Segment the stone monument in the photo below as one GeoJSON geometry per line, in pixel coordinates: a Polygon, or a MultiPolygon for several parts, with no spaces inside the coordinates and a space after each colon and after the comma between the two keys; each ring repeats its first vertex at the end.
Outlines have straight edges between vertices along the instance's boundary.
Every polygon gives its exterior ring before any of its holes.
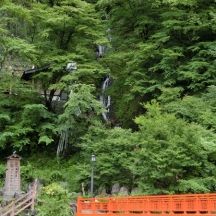
{"type": "Polygon", "coordinates": [[[3,191],[3,194],[4,200],[9,200],[16,196],[17,196],[21,194],[21,186],[20,167],[20,163],[21,157],[14,152],[12,155],[7,158],[7,163],[6,172],[5,183],[3,191]]]}

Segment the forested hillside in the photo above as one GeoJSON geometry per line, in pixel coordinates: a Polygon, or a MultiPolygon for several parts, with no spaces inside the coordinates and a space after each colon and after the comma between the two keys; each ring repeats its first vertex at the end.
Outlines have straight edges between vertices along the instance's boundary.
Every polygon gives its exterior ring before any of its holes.
{"type": "Polygon", "coordinates": [[[16,150],[22,157],[22,170],[23,188],[35,178],[38,178],[44,187],[38,207],[38,215],[68,215],[67,203],[71,200],[71,192],[79,193],[84,191],[88,195],[91,170],[91,155],[96,154],[95,173],[95,195],[105,190],[109,194],[115,182],[127,188],[130,193],[147,194],[198,193],[212,192],[216,190],[216,6],[215,0],[0,0],[0,153],[2,160],[0,166],[0,182],[3,187],[5,168],[5,158],[16,150]],[[42,205],[47,202],[49,207],[42,205]]]}

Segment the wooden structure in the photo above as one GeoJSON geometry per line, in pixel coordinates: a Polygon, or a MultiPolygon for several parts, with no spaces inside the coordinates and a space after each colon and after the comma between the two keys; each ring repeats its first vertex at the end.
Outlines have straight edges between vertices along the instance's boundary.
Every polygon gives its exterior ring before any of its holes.
{"type": "Polygon", "coordinates": [[[211,194],[198,194],[176,195],[170,195],[148,196],[126,197],[118,197],[96,198],[78,198],[77,207],[77,216],[135,216],[216,216],[216,193],[211,194]]]}
{"type": "Polygon", "coordinates": [[[0,216],[14,216],[18,215],[25,210],[29,208],[30,208],[31,212],[35,211],[34,210],[35,202],[36,198],[37,186],[37,181],[35,181],[33,185],[29,191],[29,192],[23,195],[16,199],[12,200],[9,204],[4,207],[0,208],[0,216]]]}
{"type": "Polygon", "coordinates": [[[21,78],[22,79],[27,81],[32,79],[32,77],[40,72],[45,72],[49,70],[50,69],[50,65],[44,65],[44,66],[37,68],[33,67],[32,69],[25,70],[22,75],[21,78]]]}
{"type": "Polygon", "coordinates": [[[20,167],[20,163],[21,157],[15,153],[13,154],[7,158],[7,168],[6,172],[5,183],[4,187],[3,194],[5,200],[9,200],[15,196],[21,194],[21,186],[20,167]]]}

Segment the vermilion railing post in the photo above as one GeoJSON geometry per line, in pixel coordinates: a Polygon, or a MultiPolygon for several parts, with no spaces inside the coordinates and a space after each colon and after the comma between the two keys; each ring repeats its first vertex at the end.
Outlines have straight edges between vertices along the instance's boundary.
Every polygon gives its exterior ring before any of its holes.
{"type": "Polygon", "coordinates": [[[107,212],[108,216],[111,216],[111,198],[109,196],[107,206],[108,214],[107,212]]]}
{"type": "Polygon", "coordinates": [[[171,209],[168,211],[171,211],[171,215],[174,213],[172,212],[173,206],[173,196],[171,194],[170,199],[169,209],[171,209]]]}
{"type": "Polygon", "coordinates": [[[93,215],[95,215],[96,210],[95,207],[95,198],[91,198],[91,210],[93,215]]]}
{"type": "Polygon", "coordinates": [[[196,196],[195,203],[196,214],[199,214],[200,208],[198,201],[198,196],[196,196]]]}
{"type": "Polygon", "coordinates": [[[212,197],[211,196],[210,194],[207,198],[207,207],[209,214],[211,210],[212,212],[213,208],[215,212],[216,210],[216,195],[214,198],[212,197]]]}
{"type": "MultiPolygon", "coordinates": [[[[146,212],[147,210],[147,215],[150,215],[150,198],[148,196],[147,201],[147,207],[146,212]]],[[[145,209],[142,210],[145,211],[145,209]]]]}
{"type": "Polygon", "coordinates": [[[125,207],[125,211],[127,215],[129,214],[129,210],[131,206],[129,205],[131,205],[130,200],[130,198],[127,198],[126,200],[125,207]]]}
{"type": "Polygon", "coordinates": [[[79,216],[80,208],[80,197],[78,197],[77,202],[77,214],[75,215],[79,216]]]}
{"type": "Polygon", "coordinates": [[[114,215],[113,214],[113,202],[114,204],[113,198],[110,198],[110,216],[114,215]]]}

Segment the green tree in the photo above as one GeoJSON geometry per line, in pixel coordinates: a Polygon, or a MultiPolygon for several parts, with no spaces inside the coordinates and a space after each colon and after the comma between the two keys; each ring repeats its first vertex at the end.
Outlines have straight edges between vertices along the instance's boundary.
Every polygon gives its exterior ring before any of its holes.
{"type": "MultiPolygon", "coordinates": [[[[71,85],[75,83],[83,83],[94,84],[104,75],[104,69],[96,59],[95,48],[98,43],[108,43],[104,36],[103,26],[99,19],[99,15],[95,10],[93,5],[84,1],[79,0],[74,2],[68,1],[16,1],[6,0],[1,3],[0,14],[2,18],[0,22],[0,30],[2,33],[0,37],[0,60],[2,75],[1,79],[2,89],[1,96],[4,100],[1,101],[2,108],[1,127],[3,130],[1,134],[1,146],[4,148],[12,148],[16,147],[22,149],[31,143],[31,147],[37,149],[37,144],[43,143],[48,144],[57,142],[55,122],[59,113],[53,102],[54,95],[56,91],[64,92],[69,95],[71,85]],[[20,82],[19,79],[23,70],[31,68],[33,64],[39,70],[35,75],[30,77],[33,81],[28,84],[20,82]],[[76,62],[78,66],[77,71],[70,72],[66,69],[67,63],[72,61],[76,62]],[[44,97],[40,97],[40,92],[43,92],[44,97]]],[[[82,122],[86,119],[80,119],[82,122]]]]}
{"type": "Polygon", "coordinates": [[[81,139],[81,137],[87,133],[88,129],[91,125],[94,125],[98,118],[99,114],[101,114],[103,109],[99,101],[95,97],[92,93],[95,90],[93,86],[84,84],[74,84],[71,88],[69,99],[66,103],[64,112],[59,116],[59,125],[57,129],[60,135],[60,138],[58,148],[57,155],[59,155],[67,150],[69,145],[79,143],[81,139]]]}
{"type": "Polygon", "coordinates": [[[88,133],[84,136],[83,141],[81,145],[83,152],[83,158],[85,158],[86,165],[82,166],[81,164],[82,169],[88,169],[88,172],[84,173],[81,179],[83,182],[83,179],[88,178],[89,180],[90,168],[88,165],[92,153],[96,155],[96,165],[95,169],[96,181],[97,188],[104,186],[109,191],[114,183],[118,183],[122,185],[129,186],[130,188],[134,186],[134,176],[130,168],[130,160],[132,156],[134,149],[136,149],[137,142],[136,141],[136,136],[129,130],[124,129],[117,127],[111,129],[107,129],[99,123],[97,126],[90,127],[88,133]]]}
{"type": "Polygon", "coordinates": [[[38,94],[30,85],[20,82],[20,80],[15,77],[8,76],[4,76],[0,81],[1,85],[0,100],[0,109],[1,113],[0,118],[0,126],[1,130],[0,139],[0,145],[1,149],[15,149],[20,150],[24,149],[27,150],[32,151],[36,149],[38,144],[43,143],[50,144],[53,140],[53,136],[55,133],[54,115],[48,112],[45,106],[40,103],[41,102],[40,98],[38,94]]]}
{"type": "Polygon", "coordinates": [[[110,91],[114,100],[114,113],[121,125],[128,127],[134,126],[132,120],[135,116],[144,112],[140,103],[148,101],[157,98],[165,88],[179,87],[183,88],[182,94],[196,94],[206,90],[209,85],[215,85],[215,60],[215,18],[214,14],[215,10],[215,5],[214,1],[204,1],[200,0],[194,1],[145,1],[144,5],[142,1],[137,0],[117,1],[112,1],[100,0],[98,5],[108,16],[112,40],[111,44],[113,49],[104,61],[109,67],[114,81],[111,91],[110,91]]]}
{"type": "Polygon", "coordinates": [[[163,90],[163,92],[159,98],[159,99],[163,105],[163,109],[171,113],[174,113],[177,117],[182,118],[189,122],[194,122],[199,124],[207,128],[208,129],[213,129],[215,132],[215,100],[213,96],[215,93],[215,86],[210,86],[207,90],[207,92],[200,94],[192,96],[186,96],[181,99],[180,96],[179,89],[170,88],[166,89],[163,90]]]}
{"type": "MultiPolygon", "coordinates": [[[[101,125],[90,127],[88,134],[85,135],[82,143],[83,157],[89,159],[93,152],[97,158],[95,170],[96,180],[97,187],[101,186],[105,186],[107,190],[110,190],[112,185],[117,182],[121,185],[127,186],[130,190],[138,186],[140,193],[151,194],[186,193],[197,193],[214,191],[216,183],[214,176],[216,171],[215,160],[215,134],[198,125],[176,118],[173,114],[162,112],[157,103],[153,103],[146,106],[147,114],[137,117],[135,121],[140,129],[136,132],[116,127],[112,129],[108,129],[101,126],[101,125]]],[[[87,171],[81,173],[80,182],[85,179],[89,179],[90,167],[86,165],[80,165],[82,169],[87,171]]]]}
{"type": "Polygon", "coordinates": [[[133,156],[132,170],[136,177],[135,178],[137,183],[145,193],[159,193],[200,192],[208,192],[214,190],[215,186],[215,182],[214,177],[216,169],[215,164],[215,160],[211,158],[212,153],[215,152],[215,134],[195,124],[187,124],[183,119],[178,119],[172,114],[161,113],[161,112],[157,104],[147,105],[148,111],[147,115],[136,118],[136,122],[139,126],[139,146],[133,156]]]}
{"type": "Polygon", "coordinates": [[[53,183],[49,185],[44,187],[42,190],[42,192],[39,198],[39,203],[37,207],[37,215],[42,216],[67,216],[71,215],[70,208],[70,197],[68,191],[65,189],[60,185],[56,183],[53,183]]]}

